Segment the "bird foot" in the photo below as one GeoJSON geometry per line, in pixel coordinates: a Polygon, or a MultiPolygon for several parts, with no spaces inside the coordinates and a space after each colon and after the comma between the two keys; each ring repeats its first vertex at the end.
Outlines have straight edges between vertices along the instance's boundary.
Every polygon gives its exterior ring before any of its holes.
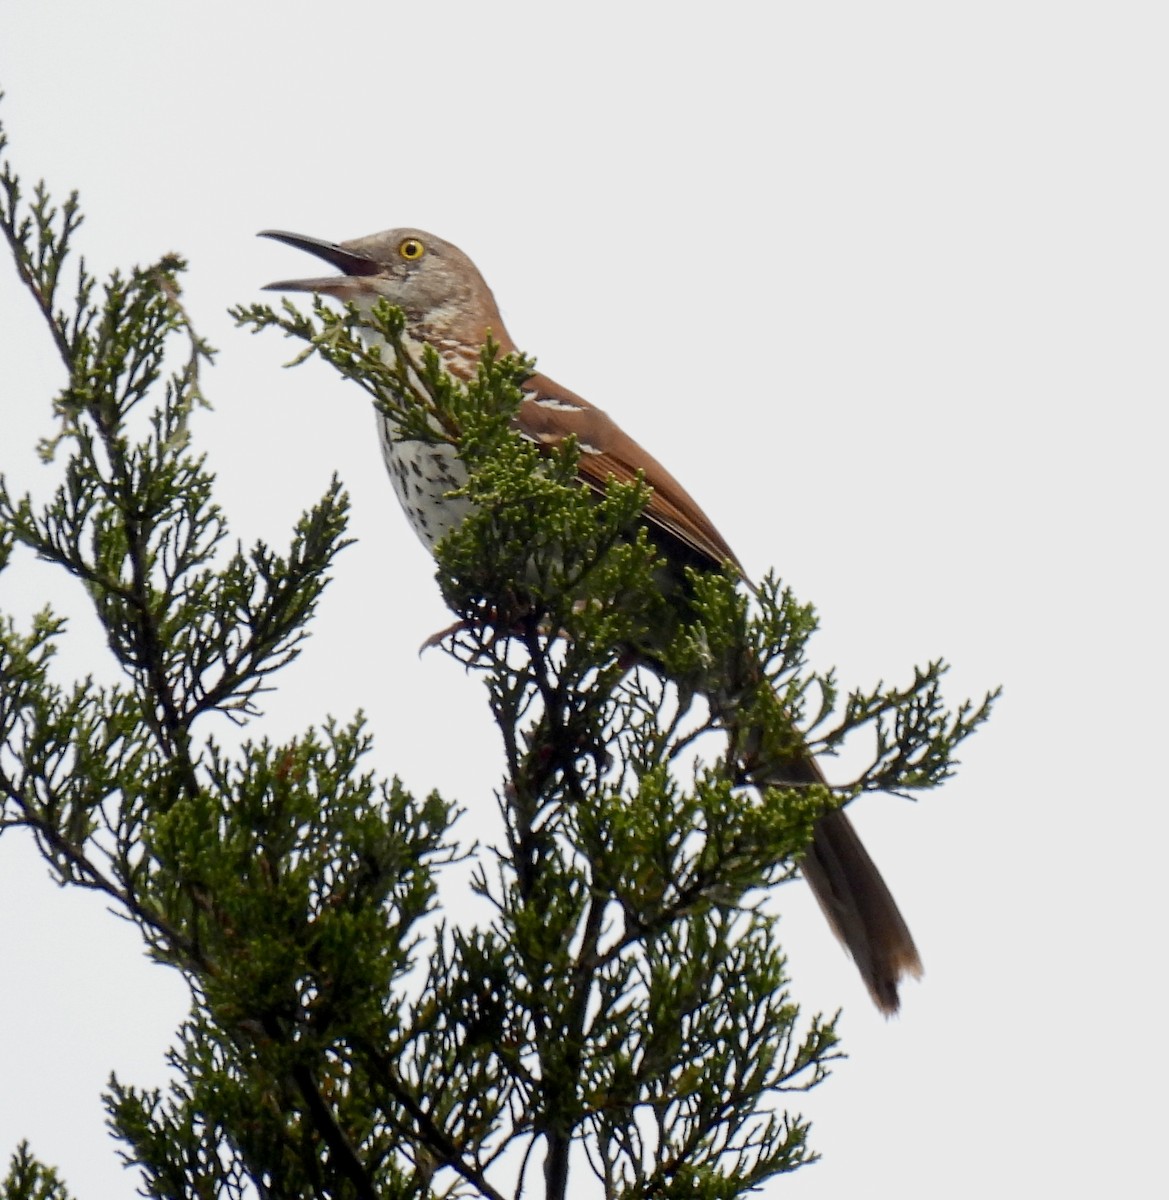
{"type": "Polygon", "coordinates": [[[443,641],[449,637],[474,627],[479,622],[469,619],[461,619],[443,628],[428,636],[421,644],[418,651],[419,658],[426,651],[441,645],[443,641]]]}
{"type": "Polygon", "coordinates": [[[420,657],[425,651],[441,645],[448,639],[456,636],[461,633],[483,629],[486,625],[490,630],[490,635],[479,649],[490,649],[501,636],[509,634],[521,635],[523,631],[518,622],[510,631],[495,627],[493,622],[486,618],[463,618],[437,631],[426,638],[421,644],[418,652],[420,657]]]}

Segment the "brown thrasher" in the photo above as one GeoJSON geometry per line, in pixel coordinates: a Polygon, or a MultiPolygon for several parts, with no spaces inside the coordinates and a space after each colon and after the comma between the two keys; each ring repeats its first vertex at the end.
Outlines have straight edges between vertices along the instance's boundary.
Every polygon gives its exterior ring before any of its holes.
{"type": "MultiPolygon", "coordinates": [[[[464,381],[475,375],[481,349],[490,335],[505,355],[517,350],[502,321],[494,296],[474,264],[455,246],[421,230],[396,229],[337,244],[280,231],[262,234],[315,255],[342,271],[340,276],[270,283],[268,290],[316,292],[369,309],[381,298],[402,309],[407,319],[407,345],[417,350],[424,342],[434,347],[449,374],[464,381]]],[[[515,420],[520,432],[545,447],[574,434],[580,448],[579,479],[595,489],[603,489],[609,477],[628,482],[640,472],[653,491],[643,514],[659,545],[674,564],[743,571],[731,548],[698,505],[665,468],[594,405],[538,372],[523,383],[523,402],[515,420]]],[[[903,917],[845,812],[836,809],[819,819],[801,867],[834,931],[853,956],[874,1002],[885,1015],[898,1011],[898,980],[904,975],[921,976],[921,961],[903,917]]],[[[464,469],[451,447],[401,439],[389,418],[378,413],[378,427],[384,457],[397,495],[415,531],[429,549],[468,513],[468,501],[448,495],[465,481],[464,469]]],[[[820,769],[810,754],[759,781],[780,786],[824,781],[820,769]]]]}

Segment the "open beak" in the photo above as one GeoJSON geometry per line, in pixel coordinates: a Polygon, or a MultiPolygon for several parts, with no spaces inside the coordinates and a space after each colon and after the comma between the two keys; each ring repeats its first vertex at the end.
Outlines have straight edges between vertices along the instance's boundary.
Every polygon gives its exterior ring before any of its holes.
{"type": "Polygon", "coordinates": [[[272,282],[262,290],[314,292],[345,298],[365,289],[357,285],[357,279],[379,273],[382,267],[373,259],[346,249],[341,245],[306,236],[275,230],[264,230],[257,235],[276,240],[305,251],[325,261],[342,272],[341,276],[272,282]]]}

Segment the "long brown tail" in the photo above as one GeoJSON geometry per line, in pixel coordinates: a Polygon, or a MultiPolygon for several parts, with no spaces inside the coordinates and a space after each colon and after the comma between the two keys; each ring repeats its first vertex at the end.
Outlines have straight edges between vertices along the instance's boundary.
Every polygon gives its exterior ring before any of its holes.
{"type": "MultiPolygon", "coordinates": [[[[890,891],[845,812],[837,808],[819,819],[800,867],[837,937],[850,953],[877,1008],[888,1017],[899,1010],[898,984],[903,976],[922,977],[922,962],[906,923],[890,891]]],[[[758,761],[749,773],[757,784],[781,787],[827,782],[816,760],[807,753],[766,767],[758,761]]],[[[760,732],[749,727],[744,734],[735,717],[737,705],[718,695],[711,701],[722,714],[747,763],[759,754],[760,732]]],[[[747,668],[747,675],[754,676],[754,664],[747,668]]]]}
{"type": "MultiPolygon", "coordinates": [[[[891,893],[845,812],[837,808],[819,819],[800,867],[837,937],[851,955],[877,1008],[888,1017],[899,1010],[898,984],[905,975],[921,978],[923,967],[915,943],[891,893]]],[[[759,664],[753,657],[736,657],[712,665],[698,687],[709,700],[713,712],[730,736],[734,755],[757,786],[791,787],[826,782],[817,762],[806,749],[793,755],[790,745],[783,748],[780,762],[766,749],[764,731],[742,717],[744,697],[763,688],[777,705],[781,702],[763,678],[759,664]]]]}
{"type": "Polygon", "coordinates": [[[899,1007],[898,984],[904,974],[919,978],[923,971],[921,960],[908,928],[888,888],[845,812],[838,809],[825,815],[816,824],[813,840],[802,862],[803,873],[835,933],[853,957],[874,1003],[887,1016],[895,1014],[899,1007]]]}

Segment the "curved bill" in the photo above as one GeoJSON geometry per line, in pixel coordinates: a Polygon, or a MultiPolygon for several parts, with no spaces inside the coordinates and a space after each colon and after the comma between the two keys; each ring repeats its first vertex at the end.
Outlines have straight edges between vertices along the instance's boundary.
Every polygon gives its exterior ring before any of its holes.
{"type": "Polygon", "coordinates": [[[368,256],[356,253],[338,244],[306,236],[278,230],[263,230],[257,236],[270,238],[305,251],[327,262],[341,271],[343,275],[322,278],[279,281],[264,285],[264,290],[319,292],[326,294],[338,294],[349,289],[346,284],[353,277],[362,277],[377,274],[381,269],[380,265],[368,256]]]}

